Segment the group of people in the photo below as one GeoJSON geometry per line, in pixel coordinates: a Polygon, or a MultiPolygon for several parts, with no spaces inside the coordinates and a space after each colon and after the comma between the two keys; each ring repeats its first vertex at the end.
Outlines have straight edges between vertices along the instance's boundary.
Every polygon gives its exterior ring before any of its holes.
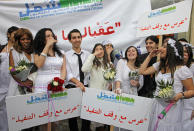
{"type": "MultiPolygon", "coordinates": [[[[145,39],[147,53],[140,55],[137,48],[134,46],[129,46],[126,50],[123,57],[120,54],[119,58],[113,55],[114,48],[112,43],[108,40],[95,44],[91,53],[81,48],[82,36],[78,29],[74,29],[69,32],[68,37],[69,42],[72,44],[72,49],[66,52],[65,52],[57,46],[57,39],[52,29],[48,28],[39,29],[34,38],[30,30],[13,26],[7,30],[8,43],[4,45],[0,48],[0,102],[0,131],[8,131],[5,97],[8,96],[15,96],[21,94],[44,92],[47,92],[48,83],[55,77],[59,77],[65,81],[65,88],[69,89],[78,87],[84,92],[86,88],[95,88],[112,91],[119,94],[124,93],[146,97],[153,98],[155,92],[159,87],[159,80],[173,82],[173,87],[175,94],[171,101],[167,101],[164,99],[160,99],[154,98],[154,102],[152,106],[152,110],[150,116],[149,131],[153,131],[159,115],[164,108],[170,103],[174,103],[172,108],[165,117],[158,123],[157,131],[194,131],[194,126],[194,99],[193,100],[194,92],[193,76],[194,74],[193,54],[190,44],[184,40],[178,41],[172,38],[167,38],[163,43],[161,47],[158,47],[159,39],[155,36],[150,36],[145,39]],[[11,76],[9,72],[9,66],[17,66],[19,61],[24,60],[30,63],[34,63],[38,69],[33,78],[22,81],[13,75],[11,76]],[[114,67],[116,70],[116,74],[114,84],[111,83],[104,78],[104,71],[114,67]],[[129,79],[129,72],[138,72],[138,79],[129,79]],[[160,53],[160,59],[156,56],[160,53]]],[[[91,131],[90,124],[98,131],[105,131],[107,125],[82,119],[81,131],[91,131]]],[[[78,131],[77,117],[68,119],[70,131],[78,131]]],[[[49,124],[55,126],[51,126],[52,128],[56,126],[58,122],[54,122],[39,126],[40,131],[47,130],[49,124]]],[[[125,129],[115,127],[114,131],[124,131],[125,129]]],[[[33,130],[31,128],[25,130],[33,130]]]]}

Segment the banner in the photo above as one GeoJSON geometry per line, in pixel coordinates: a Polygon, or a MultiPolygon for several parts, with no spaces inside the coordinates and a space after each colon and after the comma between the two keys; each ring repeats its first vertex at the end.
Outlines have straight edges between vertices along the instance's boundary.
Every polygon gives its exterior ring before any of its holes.
{"type": "Polygon", "coordinates": [[[191,10],[192,6],[192,0],[185,0],[183,1],[178,3],[154,10],[153,10],[142,15],[143,16],[139,19],[137,29],[137,37],[143,37],[151,35],[155,35],[170,34],[182,32],[187,32],[189,27],[191,10]]]}
{"type": "Polygon", "coordinates": [[[26,95],[16,96],[7,97],[6,102],[7,111],[8,117],[9,131],[14,131],[23,129],[39,125],[45,124],[45,123],[57,121],[74,117],[80,116],[81,102],[82,92],[79,87],[74,89],[68,89],[67,91],[59,93],[51,94],[50,94],[49,98],[47,93],[35,93],[26,95]]]}
{"type": "Polygon", "coordinates": [[[148,130],[149,118],[149,114],[151,110],[152,104],[152,99],[125,94],[119,95],[109,91],[98,90],[96,89],[88,88],[84,94],[83,95],[82,101],[81,118],[105,124],[112,125],[123,128],[136,131],[146,131],[148,130]]]}
{"type": "Polygon", "coordinates": [[[58,45],[66,51],[71,48],[71,44],[68,42],[67,38],[68,32],[75,28],[80,30],[83,36],[82,48],[91,51],[96,43],[100,43],[105,40],[111,40],[115,48],[125,50],[128,46],[132,45],[139,46],[142,42],[144,45],[144,39],[136,38],[136,32],[137,22],[141,15],[147,11],[151,10],[150,0],[98,0],[33,0],[18,0],[16,1],[0,1],[0,34],[1,44],[5,44],[7,42],[6,33],[8,28],[12,26],[16,26],[30,29],[34,36],[40,28],[48,27],[52,29],[56,35],[58,40],[58,45]]]}

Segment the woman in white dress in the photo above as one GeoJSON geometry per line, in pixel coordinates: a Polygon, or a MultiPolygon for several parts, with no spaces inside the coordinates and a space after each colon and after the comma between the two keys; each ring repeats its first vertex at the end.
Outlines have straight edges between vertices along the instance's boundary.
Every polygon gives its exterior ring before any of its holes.
{"type": "MultiPolygon", "coordinates": [[[[184,102],[183,119],[183,131],[194,131],[194,98],[189,98],[191,99],[185,99],[184,102]]],[[[192,62],[193,58],[193,54],[192,49],[190,44],[185,42],[181,42],[182,46],[183,44],[184,54],[184,64],[189,68],[193,75],[194,77],[194,63],[192,62]]],[[[194,79],[193,80],[194,82],[194,79]]]]}
{"type": "Polygon", "coordinates": [[[141,66],[140,71],[140,73],[144,75],[153,74],[156,72],[158,73],[155,79],[157,83],[156,91],[159,87],[160,86],[158,82],[162,80],[166,83],[167,81],[170,82],[174,81],[173,88],[175,95],[171,101],[166,101],[166,99],[158,98],[154,99],[150,118],[149,129],[147,130],[152,131],[156,130],[159,131],[183,131],[182,116],[183,106],[183,102],[181,98],[189,98],[193,96],[194,94],[194,87],[192,79],[192,75],[189,69],[185,66],[183,66],[183,49],[182,45],[178,42],[172,39],[169,39],[168,42],[162,44],[164,45],[158,49],[153,50],[148,56],[141,66]],[[158,120],[158,116],[162,111],[170,102],[173,102],[174,104],[164,118],[159,121],[158,126],[156,126],[157,120],[158,120]],[[160,62],[153,64],[153,66],[147,68],[147,66],[152,57],[156,56],[159,52],[160,54],[160,62]],[[183,88],[187,89],[186,90],[185,92],[183,88]]]}
{"type": "MultiPolygon", "coordinates": [[[[24,60],[29,63],[33,63],[34,61],[33,50],[32,45],[33,47],[33,38],[32,34],[29,30],[24,28],[20,28],[15,34],[15,42],[13,46],[13,48],[10,52],[9,61],[9,65],[13,67],[18,65],[18,61],[19,62],[22,60],[24,60]]],[[[22,81],[17,78],[14,76],[12,76],[11,81],[9,85],[8,97],[9,96],[15,96],[17,95],[24,94],[32,92],[32,91],[31,87],[33,86],[33,82],[31,80],[27,79],[26,81],[22,81]]]]}
{"type": "MultiPolygon", "coordinates": [[[[125,53],[125,57],[124,59],[120,59],[117,64],[116,71],[116,93],[124,93],[134,95],[138,95],[138,91],[142,88],[143,84],[143,75],[138,75],[138,69],[140,65],[140,64],[138,60],[138,52],[137,48],[133,46],[129,46],[126,50],[125,53]],[[133,73],[131,72],[136,72],[137,74],[137,76],[133,78],[131,77],[129,77],[129,73],[133,73]]],[[[117,131],[127,131],[127,129],[126,129],[115,127],[114,130],[117,131]]]]}
{"type": "MultiPolygon", "coordinates": [[[[85,62],[82,67],[82,71],[85,72],[90,72],[90,78],[89,87],[91,88],[95,88],[103,90],[108,90],[109,85],[110,85],[108,81],[104,79],[103,74],[104,76],[104,71],[110,67],[111,65],[110,60],[109,62],[105,47],[102,44],[98,43],[94,46],[92,53],[93,54],[90,54],[85,62]]],[[[92,124],[95,128],[96,126],[96,131],[103,131],[104,129],[104,125],[99,123],[93,122],[92,123],[92,124]]]]}
{"type": "MultiPolygon", "coordinates": [[[[138,95],[138,91],[140,90],[143,85],[143,75],[141,75],[137,76],[137,79],[132,79],[129,77],[129,73],[132,72],[137,72],[138,74],[138,68],[140,64],[138,60],[138,52],[136,47],[132,46],[131,46],[127,48],[125,52],[125,57],[124,59],[120,59],[118,63],[117,62],[116,75],[116,90],[117,92],[120,88],[123,94],[124,93],[135,95],[138,95]]],[[[117,93],[119,93],[118,91],[117,93]]]]}
{"type": "MultiPolygon", "coordinates": [[[[35,54],[34,59],[35,63],[39,69],[38,68],[37,76],[35,82],[35,86],[34,91],[35,93],[39,92],[47,92],[47,87],[48,85],[54,77],[59,77],[64,80],[66,77],[66,62],[64,52],[58,48],[56,44],[57,42],[56,37],[52,30],[49,28],[44,28],[40,30],[39,30],[36,35],[34,41],[34,50],[35,54]]],[[[41,130],[47,130],[47,125],[43,125],[41,130]]]]}
{"type": "Polygon", "coordinates": [[[0,87],[0,131],[8,131],[8,127],[7,114],[6,107],[5,98],[7,94],[10,81],[11,75],[10,77],[9,70],[9,54],[11,47],[12,49],[14,39],[14,35],[18,28],[14,26],[13,26],[9,28],[7,32],[8,43],[5,46],[4,44],[0,50],[0,84],[1,82],[0,87]]]}

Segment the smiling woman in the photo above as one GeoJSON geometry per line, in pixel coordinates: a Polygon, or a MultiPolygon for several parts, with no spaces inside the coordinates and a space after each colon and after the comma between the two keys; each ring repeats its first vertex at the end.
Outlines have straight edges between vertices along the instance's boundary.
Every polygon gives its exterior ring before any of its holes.
{"type": "MultiPolygon", "coordinates": [[[[33,50],[32,46],[33,42],[33,38],[32,34],[29,30],[24,28],[20,28],[15,34],[14,39],[15,37],[15,42],[13,46],[13,50],[10,51],[9,62],[10,66],[15,67],[13,66],[18,66],[18,63],[22,60],[26,61],[28,63],[34,62],[33,55],[33,50]]],[[[10,83],[9,87],[8,96],[13,96],[21,94],[24,94],[32,92],[31,88],[28,87],[32,87],[33,83],[32,81],[27,79],[28,80],[22,81],[20,80],[14,76],[12,76],[13,78],[10,83]]]]}
{"type": "MultiPolygon", "coordinates": [[[[139,59],[139,54],[137,48],[133,46],[129,46],[126,50],[125,53],[125,57],[124,59],[120,59],[117,64],[116,71],[116,93],[120,94],[121,93],[125,93],[134,95],[138,95],[138,91],[142,88],[143,84],[143,75],[139,75],[138,70],[139,66],[139,62],[138,57],[139,59]]],[[[126,129],[122,129],[122,128],[115,127],[115,131],[127,131],[126,129]]]]}
{"type": "Polygon", "coordinates": [[[157,95],[157,93],[161,86],[166,87],[165,84],[159,84],[163,81],[166,83],[173,82],[172,87],[174,91],[174,97],[167,101],[165,98],[159,98],[159,99],[156,97],[153,102],[151,113],[151,119],[149,125],[149,130],[152,130],[157,129],[157,131],[167,131],[171,130],[175,131],[183,131],[182,117],[183,109],[183,100],[181,99],[187,98],[191,98],[194,94],[194,86],[192,80],[193,74],[192,76],[191,72],[188,67],[184,66],[183,61],[183,47],[178,41],[171,39],[170,39],[165,43],[163,43],[163,46],[158,49],[153,50],[147,57],[143,63],[140,68],[140,73],[144,75],[148,75],[152,74],[157,73],[157,76],[155,78],[157,85],[154,95],[157,95]],[[159,123],[157,122],[158,120],[158,116],[164,108],[164,107],[168,107],[169,103],[173,103],[173,108],[170,109],[166,115],[164,119],[160,119],[159,123]],[[150,67],[148,67],[148,64],[152,58],[158,54],[159,52],[160,54],[160,61],[155,63],[150,67]]]}

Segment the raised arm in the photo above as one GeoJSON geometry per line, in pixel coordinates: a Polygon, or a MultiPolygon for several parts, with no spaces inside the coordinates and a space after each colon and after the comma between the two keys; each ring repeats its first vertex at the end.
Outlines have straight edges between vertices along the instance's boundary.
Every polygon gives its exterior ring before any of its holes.
{"type": "Polygon", "coordinates": [[[153,66],[149,67],[148,66],[149,63],[152,58],[158,54],[158,49],[156,49],[152,51],[147,57],[142,64],[139,70],[139,74],[146,75],[154,74],[156,71],[156,70],[153,66]]]}
{"type": "Polygon", "coordinates": [[[44,64],[48,53],[50,49],[52,49],[53,44],[57,42],[57,40],[55,40],[52,36],[46,43],[46,44],[43,50],[40,55],[36,54],[34,56],[34,62],[38,68],[41,68],[44,64]]]}
{"type": "Polygon", "coordinates": [[[93,60],[95,59],[95,55],[94,54],[90,54],[84,63],[82,67],[82,71],[85,72],[90,72],[92,68],[93,64],[93,60]]]}
{"type": "Polygon", "coordinates": [[[92,68],[93,64],[93,62],[95,58],[98,54],[102,53],[103,52],[99,50],[97,51],[96,51],[92,54],[90,54],[85,62],[82,67],[82,71],[85,72],[90,72],[92,68]]]}

